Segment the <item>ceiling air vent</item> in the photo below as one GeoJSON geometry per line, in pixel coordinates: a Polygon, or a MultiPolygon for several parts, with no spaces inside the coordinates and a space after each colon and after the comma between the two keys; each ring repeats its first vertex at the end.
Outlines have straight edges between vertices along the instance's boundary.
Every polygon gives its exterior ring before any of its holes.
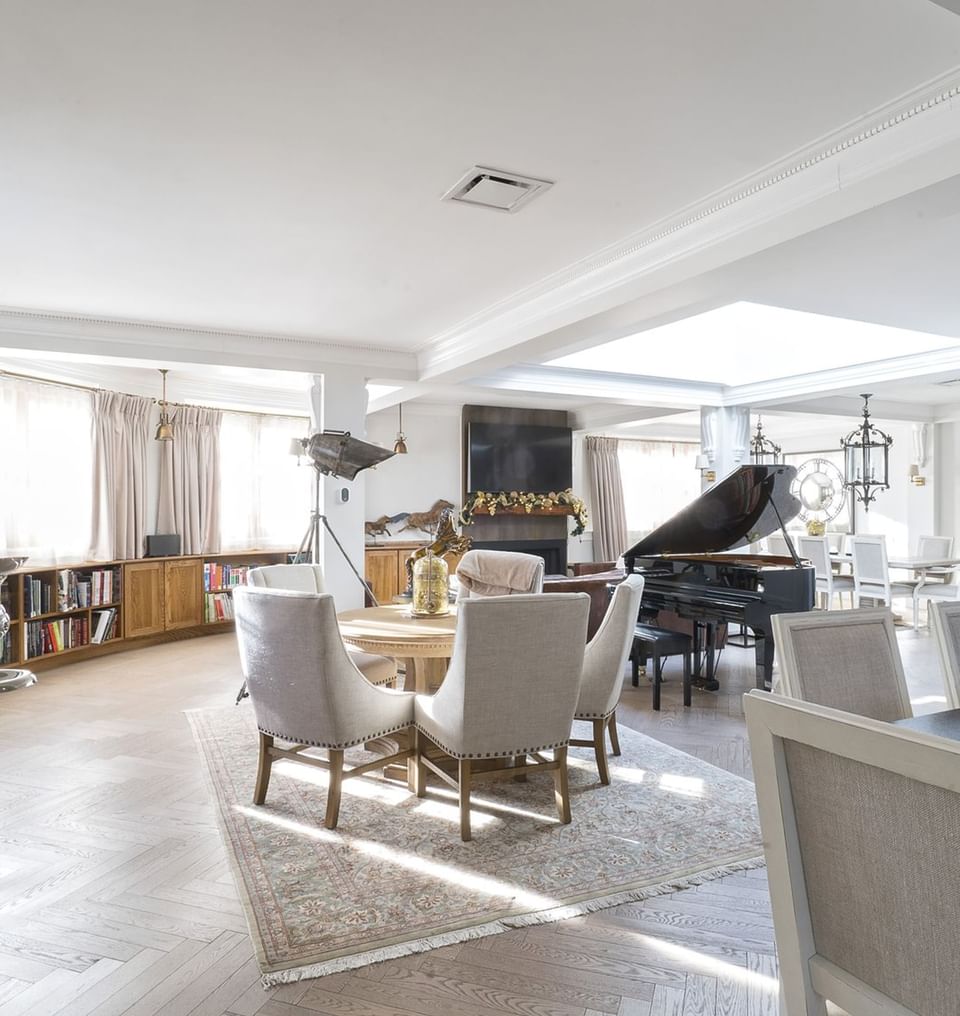
{"type": "Polygon", "coordinates": [[[443,199],[512,213],[552,186],[554,182],[483,167],[475,166],[466,174],[444,195],[443,199]]]}

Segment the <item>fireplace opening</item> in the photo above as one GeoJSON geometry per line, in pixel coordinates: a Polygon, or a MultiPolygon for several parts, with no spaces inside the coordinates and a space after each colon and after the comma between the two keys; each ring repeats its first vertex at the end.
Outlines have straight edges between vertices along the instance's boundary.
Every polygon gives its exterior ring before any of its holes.
{"type": "Polygon", "coordinates": [[[567,556],[567,540],[518,540],[516,541],[473,541],[471,545],[472,549],[496,550],[530,554],[542,557],[545,563],[545,576],[566,576],[567,556]]]}

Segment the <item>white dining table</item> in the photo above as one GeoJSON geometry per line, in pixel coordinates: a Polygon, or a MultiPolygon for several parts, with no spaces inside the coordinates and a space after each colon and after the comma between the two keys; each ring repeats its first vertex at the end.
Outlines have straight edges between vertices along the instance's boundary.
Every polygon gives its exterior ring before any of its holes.
{"type": "MultiPolygon", "coordinates": [[[[918,608],[921,589],[928,585],[936,585],[940,583],[928,583],[927,580],[931,573],[946,573],[960,567],[960,557],[922,557],[915,555],[888,555],[888,569],[914,571],[917,580],[913,594],[913,629],[918,630],[918,608]]],[[[852,563],[851,555],[838,552],[830,552],[830,560],[834,563],[852,563]]]]}

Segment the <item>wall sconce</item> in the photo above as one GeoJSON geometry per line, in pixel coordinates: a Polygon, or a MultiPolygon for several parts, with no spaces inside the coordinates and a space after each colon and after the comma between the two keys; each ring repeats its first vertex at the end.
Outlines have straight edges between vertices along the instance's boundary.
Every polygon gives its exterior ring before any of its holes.
{"type": "Polygon", "coordinates": [[[914,463],[909,466],[908,475],[909,479],[912,484],[918,487],[925,486],[926,481],[925,476],[921,475],[919,464],[914,463]]]}
{"type": "Polygon", "coordinates": [[[716,471],[710,468],[710,463],[709,458],[704,452],[697,455],[695,462],[695,468],[701,471],[701,478],[704,482],[711,483],[716,482],[716,471]]]}

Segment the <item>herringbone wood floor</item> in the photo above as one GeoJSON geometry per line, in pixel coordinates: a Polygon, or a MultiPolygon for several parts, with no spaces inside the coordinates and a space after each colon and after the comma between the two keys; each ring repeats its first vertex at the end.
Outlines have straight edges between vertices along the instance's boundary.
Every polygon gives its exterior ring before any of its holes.
{"type": "MultiPolygon", "coordinates": [[[[230,703],[239,680],[232,634],[124,653],[46,672],[38,686],[0,698],[0,1016],[190,1014],[194,1016],[292,1016],[321,1013],[339,1016],[592,1016],[602,1012],[622,1016],[757,1016],[775,1012],[775,959],[765,879],[762,870],[729,877],[699,888],[569,921],[522,930],[322,979],[264,992],[183,709],[230,703]]],[[[697,694],[692,710],[680,707],[678,681],[667,682],[661,714],[651,712],[647,685],[634,690],[626,679],[620,721],[741,775],[751,775],[739,696],[753,684],[752,653],[728,648],[721,664],[722,691],[697,694]]],[[[904,657],[916,696],[942,694],[929,637],[904,633],[904,657]]]]}

